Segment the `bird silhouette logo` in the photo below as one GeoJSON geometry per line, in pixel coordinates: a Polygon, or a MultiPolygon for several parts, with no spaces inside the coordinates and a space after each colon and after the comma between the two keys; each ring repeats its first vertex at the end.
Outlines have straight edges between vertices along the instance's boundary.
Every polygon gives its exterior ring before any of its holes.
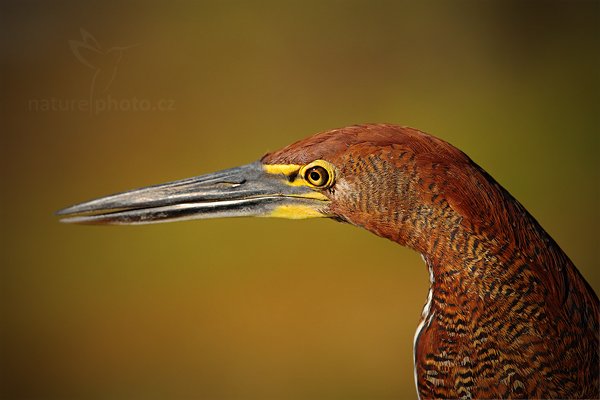
{"type": "Polygon", "coordinates": [[[100,94],[107,93],[116,77],[119,65],[122,59],[124,52],[140,45],[121,46],[117,46],[106,49],[102,47],[92,34],[82,28],[80,29],[82,40],[70,40],[69,43],[71,50],[77,59],[85,66],[93,70],[93,74],[90,86],[90,101],[92,101],[96,95],[100,94]]]}

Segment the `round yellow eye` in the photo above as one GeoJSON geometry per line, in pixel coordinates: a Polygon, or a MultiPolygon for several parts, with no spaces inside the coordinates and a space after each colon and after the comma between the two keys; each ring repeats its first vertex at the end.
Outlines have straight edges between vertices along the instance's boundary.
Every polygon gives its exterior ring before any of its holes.
{"type": "Polygon", "coordinates": [[[330,179],[329,173],[324,167],[320,166],[315,166],[306,170],[305,175],[305,179],[312,185],[317,187],[321,187],[325,186],[329,183],[330,179]]]}

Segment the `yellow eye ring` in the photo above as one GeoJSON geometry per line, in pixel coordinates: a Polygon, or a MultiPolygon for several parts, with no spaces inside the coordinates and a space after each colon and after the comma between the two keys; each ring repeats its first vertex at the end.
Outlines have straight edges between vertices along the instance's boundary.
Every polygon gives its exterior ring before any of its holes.
{"type": "Polygon", "coordinates": [[[301,175],[308,185],[313,187],[322,189],[330,187],[334,181],[334,170],[333,166],[329,163],[320,159],[309,164],[302,168],[301,175]]]}
{"type": "Polygon", "coordinates": [[[316,166],[309,169],[305,172],[305,178],[307,182],[316,187],[322,187],[326,185],[329,179],[329,175],[326,169],[320,166],[316,166]]]}

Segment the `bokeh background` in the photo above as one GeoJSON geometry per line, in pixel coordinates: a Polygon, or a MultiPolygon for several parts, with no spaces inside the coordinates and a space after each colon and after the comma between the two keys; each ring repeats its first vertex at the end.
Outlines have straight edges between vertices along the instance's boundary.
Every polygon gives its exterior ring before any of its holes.
{"type": "Polygon", "coordinates": [[[324,220],[294,221],[258,219],[219,220],[136,227],[71,226],[59,224],[52,212],[69,204],[126,189],[191,176],[253,161],[265,153],[319,131],[362,122],[392,122],[416,127],[444,138],[469,154],[525,205],[569,255],[596,291],[600,291],[598,239],[599,211],[599,2],[441,1],[243,1],[81,2],[3,1],[1,7],[1,157],[0,396],[7,399],[371,399],[415,398],[412,364],[412,339],[427,292],[428,275],[418,254],[356,228],[324,220]],[[290,245],[309,239],[329,244],[319,255],[290,245]]]}

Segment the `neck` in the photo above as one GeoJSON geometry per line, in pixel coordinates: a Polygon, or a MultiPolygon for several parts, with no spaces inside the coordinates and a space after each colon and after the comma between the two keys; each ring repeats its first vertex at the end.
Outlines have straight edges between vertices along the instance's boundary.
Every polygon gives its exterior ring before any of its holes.
{"type": "Polygon", "coordinates": [[[451,298],[477,297],[489,301],[507,300],[516,293],[528,294],[535,290],[557,306],[563,306],[572,284],[587,286],[585,291],[596,297],[567,256],[527,211],[499,185],[489,178],[486,195],[493,200],[494,208],[482,201],[461,202],[449,197],[443,197],[434,189],[425,197],[418,191],[410,188],[402,194],[404,203],[400,210],[384,203],[376,203],[372,207],[379,207],[381,214],[376,218],[371,218],[360,221],[361,225],[376,234],[413,249],[422,254],[431,272],[434,299],[445,290],[451,298]]]}
{"type": "Polygon", "coordinates": [[[544,297],[550,293],[557,304],[563,303],[568,292],[568,284],[576,270],[572,263],[560,248],[516,200],[509,197],[510,202],[505,202],[501,211],[503,219],[495,221],[494,225],[482,226],[453,210],[443,202],[437,216],[427,222],[427,216],[423,216],[420,223],[426,227],[432,225],[432,221],[443,220],[442,224],[435,222],[435,231],[425,232],[417,237],[408,237],[405,244],[421,252],[431,272],[432,288],[439,298],[453,298],[458,299],[477,298],[486,302],[508,301],[516,296],[527,296],[535,291],[544,297]]]}
{"type": "Polygon", "coordinates": [[[378,150],[365,160],[348,160],[347,164],[366,171],[337,188],[336,196],[341,201],[334,203],[331,211],[342,219],[415,250],[423,255],[432,272],[434,290],[448,290],[448,296],[498,301],[512,301],[512,297],[533,290],[545,301],[549,308],[561,309],[570,301],[579,305],[592,304],[597,308],[598,301],[594,293],[565,254],[521,204],[484,171],[463,154],[455,151],[445,154],[438,146],[436,152],[418,155],[409,148],[399,153],[386,148],[378,150]],[[355,193],[368,193],[368,196],[356,196],[355,193]],[[506,298],[498,297],[503,292],[506,298]]]}

